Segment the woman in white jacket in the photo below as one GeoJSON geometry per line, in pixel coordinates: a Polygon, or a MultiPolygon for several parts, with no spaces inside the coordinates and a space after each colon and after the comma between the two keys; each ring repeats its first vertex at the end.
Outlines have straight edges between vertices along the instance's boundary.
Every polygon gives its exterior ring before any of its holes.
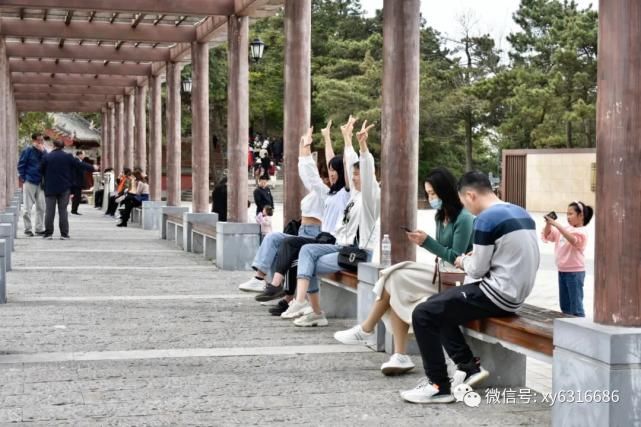
{"type": "MultiPolygon", "coordinates": [[[[378,221],[380,213],[380,186],[376,179],[374,158],[369,151],[367,144],[368,132],[374,125],[368,127],[366,120],[357,136],[360,148],[360,159],[356,154],[351,144],[346,142],[344,157],[351,186],[351,199],[344,212],[341,223],[336,232],[336,244],[310,244],[302,247],[298,260],[297,291],[296,298],[281,316],[287,319],[298,318],[293,322],[297,326],[326,326],[328,322],[320,307],[320,298],[317,280],[311,280],[317,276],[342,270],[338,263],[338,254],[341,247],[356,244],[367,252],[370,260],[378,241],[378,221]],[[309,302],[305,301],[308,296],[309,302]]],[[[308,133],[306,143],[311,145],[311,133],[308,133]]]]}

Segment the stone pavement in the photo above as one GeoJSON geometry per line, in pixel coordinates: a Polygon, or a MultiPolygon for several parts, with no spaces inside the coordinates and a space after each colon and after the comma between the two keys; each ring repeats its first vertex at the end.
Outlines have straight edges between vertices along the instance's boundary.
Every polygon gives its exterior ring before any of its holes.
{"type": "MultiPolygon", "coordinates": [[[[387,356],[364,348],[338,345],[331,337],[335,331],[353,325],[353,320],[330,320],[329,328],[298,329],[289,322],[270,316],[248,296],[235,289],[249,274],[224,272],[199,257],[179,251],[152,232],[133,228],[121,229],[94,209],[82,204],[83,217],[72,217],[70,241],[18,238],[13,271],[8,274],[9,303],[0,307],[0,426],[12,423],[47,426],[68,425],[490,425],[549,425],[550,408],[540,403],[487,404],[484,399],[479,408],[469,408],[462,403],[430,407],[403,403],[397,390],[411,387],[421,376],[421,369],[405,377],[384,378],[378,369],[387,356]]],[[[545,366],[535,375],[528,372],[528,382],[547,383],[545,366]]]]}

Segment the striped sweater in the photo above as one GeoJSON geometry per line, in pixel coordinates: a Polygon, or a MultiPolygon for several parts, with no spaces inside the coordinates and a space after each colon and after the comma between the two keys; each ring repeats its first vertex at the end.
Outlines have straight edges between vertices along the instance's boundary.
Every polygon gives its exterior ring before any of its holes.
{"type": "Polygon", "coordinates": [[[504,310],[514,312],[521,306],[533,288],[540,260],[540,256],[535,222],[525,210],[517,206],[503,202],[492,205],[478,216],[474,224],[473,255],[463,258],[464,269],[468,276],[480,281],[480,288],[493,303],[504,310]]]}

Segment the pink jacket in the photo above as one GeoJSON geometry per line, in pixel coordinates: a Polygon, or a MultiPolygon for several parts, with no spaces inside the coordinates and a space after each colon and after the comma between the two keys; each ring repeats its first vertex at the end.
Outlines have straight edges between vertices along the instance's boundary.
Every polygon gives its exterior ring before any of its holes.
{"type": "Polygon", "coordinates": [[[586,232],[583,227],[576,228],[572,226],[568,226],[564,229],[577,239],[576,245],[572,245],[565,239],[558,229],[553,227],[547,235],[542,232],[542,238],[544,242],[551,242],[555,243],[555,258],[557,267],[560,272],[580,272],[585,271],[585,260],[584,253],[587,243],[588,237],[586,232]]]}

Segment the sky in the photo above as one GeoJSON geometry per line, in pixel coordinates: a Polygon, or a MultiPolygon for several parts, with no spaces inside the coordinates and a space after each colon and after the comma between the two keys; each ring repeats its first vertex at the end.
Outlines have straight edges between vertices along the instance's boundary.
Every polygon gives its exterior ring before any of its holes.
{"type": "MultiPolygon", "coordinates": [[[[476,23],[476,27],[479,34],[489,33],[496,41],[499,48],[503,50],[509,50],[509,45],[505,37],[510,33],[518,29],[512,20],[512,15],[518,8],[520,0],[421,0],[421,12],[428,25],[436,29],[445,37],[459,39],[461,34],[460,18],[464,16],[470,17],[470,22],[476,23]]],[[[373,15],[375,10],[382,8],[383,0],[360,0],[369,17],[373,15]]],[[[584,8],[592,4],[595,10],[599,0],[576,0],[580,7],[584,8]]]]}

